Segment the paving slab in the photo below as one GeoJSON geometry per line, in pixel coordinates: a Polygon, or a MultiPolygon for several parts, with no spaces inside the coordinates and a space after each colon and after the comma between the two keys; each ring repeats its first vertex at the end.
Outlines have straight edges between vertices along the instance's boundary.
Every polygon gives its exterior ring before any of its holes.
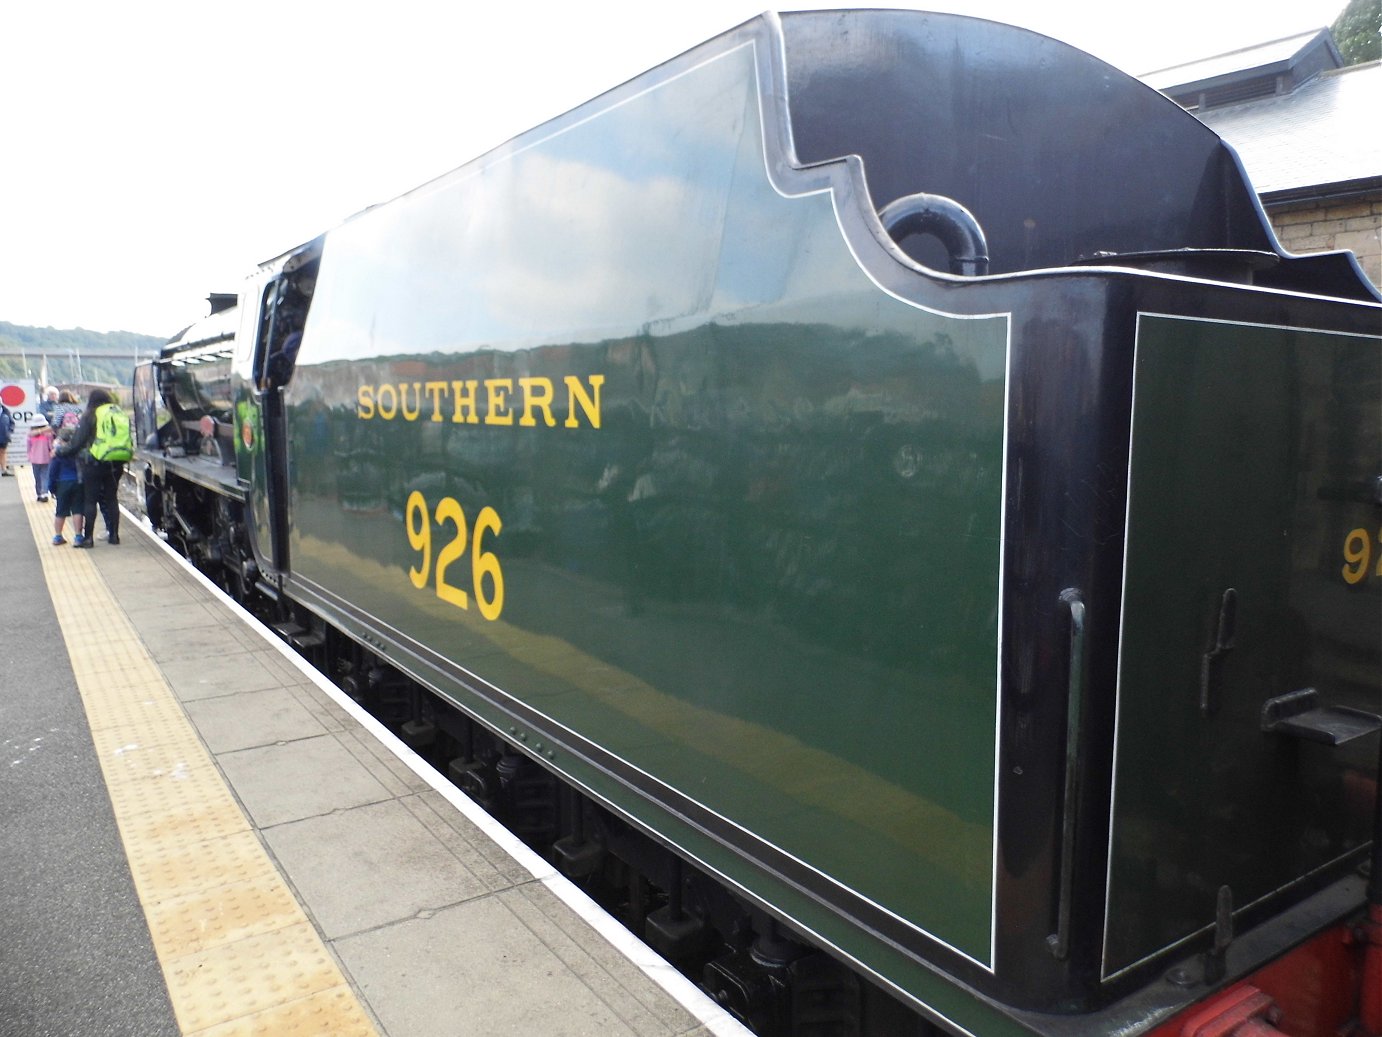
{"type": "Polygon", "coordinates": [[[184,630],[199,630],[214,638],[222,636],[215,630],[217,619],[216,614],[199,603],[174,595],[164,596],[160,590],[156,596],[152,593],[136,602],[122,602],[121,606],[133,625],[143,638],[146,632],[156,636],[159,631],[184,630]]]}
{"type": "Polygon", "coordinates": [[[269,668],[253,653],[238,654],[234,666],[210,668],[205,658],[194,658],[160,661],[160,668],[178,697],[184,702],[250,691],[266,691],[282,687],[282,675],[269,668]]]}
{"type": "Polygon", "coordinates": [[[328,939],[356,933],[442,909],[487,893],[489,889],[399,801],[392,800],[273,827],[263,833],[266,842],[328,939]],[[332,862],[329,871],[320,867],[323,859],[332,862]]]}
{"type": "Polygon", "coordinates": [[[260,829],[391,799],[393,795],[345,750],[332,735],[322,734],[315,737],[220,754],[216,760],[249,816],[260,829]]]}
{"type": "Polygon", "coordinates": [[[384,750],[377,740],[369,736],[352,723],[336,734],[337,740],[372,776],[397,796],[407,796],[420,793],[431,787],[395,756],[384,750]]]}
{"type": "Polygon", "coordinates": [[[667,1000],[653,982],[607,943],[584,921],[565,908],[544,884],[529,882],[499,895],[507,908],[585,985],[595,992],[638,1034],[679,1034],[695,1022],[681,1007],[667,1000]]]}
{"type": "Polygon", "coordinates": [[[288,690],[281,688],[248,692],[231,697],[224,696],[187,701],[183,705],[210,751],[215,754],[315,737],[326,733],[322,727],[288,690]]]}
{"type": "Polygon", "coordinates": [[[173,629],[154,627],[140,629],[139,633],[150,654],[161,663],[176,660],[194,660],[206,664],[210,659],[222,664],[230,664],[232,656],[249,652],[251,646],[208,625],[204,627],[173,629]]]}
{"type": "Polygon", "coordinates": [[[323,729],[331,733],[339,734],[343,731],[355,728],[355,723],[343,709],[312,684],[284,684],[303,707],[322,725],[323,729]]]}
{"type": "Polygon", "coordinates": [[[113,594],[129,615],[134,616],[153,610],[172,608],[205,611],[206,600],[198,596],[193,588],[173,583],[165,569],[116,569],[108,565],[103,573],[109,578],[113,594]]]}
{"type": "Polygon", "coordinates": [[[422,918],[412,919],[334,942],[338,955],[389,1033],[421,1037],[454,1037],[462,1013],[483,1019],[486,1037],[622,1037],[640,1034],[601,997],[584,983],[497,897],[485,897],[422,918]],[[406,956],[408,968],[390,967],[406,956]]]}
{"type": "Polygon", "coordinates": [[[466,817],[458,812],[436,792],[430,791],[400,801],[474,875],[492,892],[507,889],[531,880],[531,873],[497,845],[466,817]]]}

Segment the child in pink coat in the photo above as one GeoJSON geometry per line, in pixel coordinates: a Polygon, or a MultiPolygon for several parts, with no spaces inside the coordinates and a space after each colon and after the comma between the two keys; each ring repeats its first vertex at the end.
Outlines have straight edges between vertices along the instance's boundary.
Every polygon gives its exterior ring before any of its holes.
{"type": "Polygon", "coordinates": [[[28,432],[27,447],[28,460],[32,466],[38,502],[45,502],[49,499],[48,470],[51,461],[54,435],[47,419],[41,414],[35,414],[28,432]]]}

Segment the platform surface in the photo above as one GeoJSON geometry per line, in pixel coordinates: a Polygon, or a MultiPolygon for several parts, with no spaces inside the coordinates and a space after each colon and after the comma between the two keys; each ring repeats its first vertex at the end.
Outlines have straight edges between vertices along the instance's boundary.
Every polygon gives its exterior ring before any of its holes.
{"type": "Polygon", "coordinates": [[[52,505],[35,502],[27,469],[16,466],[17,478],[0,479],[0,548],[9,613],[0,645],[8,681],[0,706],[5,757],[0,800],[0,1037],[47,1035],[434,1035],[732,1035],[746,1032],[510,836],[490,830],[488,819],[265,631],[227,603],[127,515],[118,546],[99,538],[91,551],[51,545],[52,505]]]}

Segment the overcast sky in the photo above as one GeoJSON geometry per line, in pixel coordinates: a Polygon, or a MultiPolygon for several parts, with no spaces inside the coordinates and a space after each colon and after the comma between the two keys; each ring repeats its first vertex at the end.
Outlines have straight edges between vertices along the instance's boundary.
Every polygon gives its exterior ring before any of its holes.
{"type": "MultiPolygon", "coordinates": [[[[55,1],[5,4],[0,16],[0,128],[0,319],[18,324],[169,335],[202,314],[210,291],[234,291],[253,266],[334,226],[368,205],[387,200],[764,10],[755,0],[695,0],[675,5],[648,0],[596,0],[558,5],[411,0],[365,3],[336,0],[236,0],[232,3],[55,1]]],[[[1022,25],[1073,44],[1131,73],[1141,73],[1328,25],[1347,0],[1160,0],[1154,3],[1078,3],[1061,0],[923,1],[917,5],[1022,25]]],[[[790,3],[781,9],[908,4],[790,3]]]]}

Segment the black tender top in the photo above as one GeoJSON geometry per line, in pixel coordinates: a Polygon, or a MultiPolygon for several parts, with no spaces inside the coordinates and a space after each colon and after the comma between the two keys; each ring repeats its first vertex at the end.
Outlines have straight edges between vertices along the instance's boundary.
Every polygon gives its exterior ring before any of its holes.
{"type": "MultiPolygon", "coordinates": [[[[901,196],[923,191],[953,198],[975,214],[987,238],[993,273],[1060,267],[1110,254],[1146,254],[1198,248],[1281,253],[1235,155],[1217,135],[1160,93],[1084,52],[1027,30],[971,18],[901,11],[862,10],[782,15],[792,127],[798,158],[806,164],[855,153],[862,158],[873,203],[879,209],[901,196]]],[[[1293,273],[1278,266],[1278,285],[1359,297],[1348,262],[1303,261],[1293,273]]],[[[930,266],[945,267],[942,259],[916,255],[930,266]]]]}

